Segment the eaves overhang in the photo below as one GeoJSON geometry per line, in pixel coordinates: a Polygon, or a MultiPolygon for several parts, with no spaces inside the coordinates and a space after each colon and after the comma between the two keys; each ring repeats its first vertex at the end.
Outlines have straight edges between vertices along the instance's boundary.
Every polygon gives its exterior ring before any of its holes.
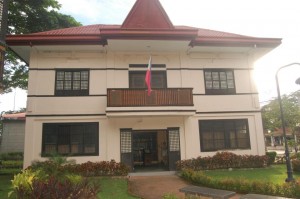
{"type": "Polygon", "coordinates": [[[274,48],[280,45],[281,43],[281,39],[279,38],[265,38],[245,37],[221,37],[223,38],[217,37],[197,37],[197,38],[193,40],[190,42],[190,46],[194,47],[195,46],[208,46],[229,47],[246,47],[265,48],[274,48]]]}
{"type": "Polygon", "coordinates": [[[7,35],[6,40],[6,44],[9,46],[25,46],[44,45],[107,45],[107,40],[102,38],[100,35],[43,35],[32,34],[28,35],[7,35]]]}

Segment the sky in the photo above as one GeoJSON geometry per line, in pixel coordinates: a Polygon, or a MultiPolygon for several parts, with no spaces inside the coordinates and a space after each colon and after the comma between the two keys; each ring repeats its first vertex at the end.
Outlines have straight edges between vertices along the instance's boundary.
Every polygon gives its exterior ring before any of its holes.
{"type": "MultiPolygon", "coordinates": [[[[260,59],[255,64],[255,78],[258,90],[261,104],[262,105],[277,96],[275,78],[275,73],[279,67],[292,63],[300,63],[300,11],[299,0],[200,0],[160,0],[161,3],[173,24],[174,25],[184,25],[250,36],[272,38],[282,38],[282,44],[278,47],[260,59]]],[[[84,25],[97,24],[121,24],[134,4],[136,0],[56,0],[62,5],[60,12],[72,16],[84,25]]],[[[296,85],[295,81],[300,75],[300,65],[295,65],[279,71],[279,82],[282,95],[287,94],[300,89],[300,85],[296,85]]],[[[0,96],[0,112],[10,110],[17,110],[26,106],[26,92],[18,89],[11,93],[0,96]]]]}

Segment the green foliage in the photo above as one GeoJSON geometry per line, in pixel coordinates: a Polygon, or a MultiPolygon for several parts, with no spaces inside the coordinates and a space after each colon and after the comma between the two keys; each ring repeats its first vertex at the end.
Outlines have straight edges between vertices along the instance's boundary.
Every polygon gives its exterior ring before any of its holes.
{"type": "Polygon", "coordinates": [[[4,153],[0,154],[0,160],[23,160],[23,153],[21,152],[11,152],[9,153],[4,153]]]}
{"type": "Polygon", "coordinates": [[[29,194],[31,193],[33,189],[32,185],[34,180],[38,179],[41,180],[46,180],[44,179],[48,176],[43,171],[39,170],[34,171],[29,169],[27,170],[23,170],[22,173],[20,173],[14,176],[14,178],[12,181],[12,185],[14,189],[15,190],[10,193],[10,195],[16,194],[17,198],[23,198],[19,195],[22,193],[23,194],[29,194]]]}
{"type": "MultiPolygon", "coordinates": [[[[56,0],[10,0],[8,7],[8,34],[26,34],[56,29],[72,27],[82,25],[76,21],[73,17],[59,13],[60,5],[56,0]]],[[[8,48],[5,59],[4,75],[3,79],[4,93],[12,92],[12,88],[18,88],[27,89],[28,73],[28,68],[26,64],[18,59],[16,55],[11,51],[8,48]]]]}
{"type": "MultiPolygon", "coordinates": [[[[298,124],[300,119],[300,114],[299,99],[298,97],[300,93],[300,91],[299,91],[289,95],[283,95],[282,98],[282,103],[285,121],[285,125],[293,131],[294,131],[298,124]]],[[[280,115],[279,103],[277,98],[273,100],[268,104],[262,107],[262,116],[264,129],[273,131],[282,127],[280,115]]]]}
{"type": "Polygon", "coordinates": [[[293,138],[292,140],[288,140],[287,142],[290,149],[294,149],[297,154],[298,151],[299,143],[297,143],[293,138]]]}
{"type": "Polygon", "coordinates": [[[23,198],[27,199],[32,198],[70,198],[74,199],[78,198],[95,198],[99,190],[100,186],[95,182],[91,183],[80,175],[73,172],[65,168],[73,165],[75,161],[68,161],[66,157],[59,156],[55,154],[49,158],[49,160],[42,162],[37,161],[32,164],[33,165],[22,172],[22,173],[15,176],[12,182],[14,189],[12,193],[18,197],[16,198],[23,198]]]}
{"type": "Polygon", "coordinates": [[[298,159],[293,159],[292,161],[292,165],[293,171],[297,171],[300,172],[300,160],[298,159]]]}
{"type": "Polygon", "coordinates": [[[75,161],[73,160],[67,160],[67,157],[62,156],[58,154],[52,154],[48,159],[47,161],[34,161],[30,167],[29,168],[33,170],[42,170],[49,175],[54,176],[58,179],[63,180],[66,178],[66,175],[72,173],[72,171],[70,170],[64,169],[64,166],[71,166],[75,164],[75,161]]]}
{"type": "Polygon", "coordinates": [[[200,171],[195,171],[188,169],[182,171],[181,176],[183,178],[194,184],[218,189],[229,190],[244,194],[249,193],[253,193],[266,195],[270,195],[287,197],[291,197],[300,198],[300,183],[299,179],[294,182],[286,183],[281,185],[270,182],[263,181],[259,180],[255,180],[251,181],[246,179],[240,178],[224,178],[220,179],[214,178],[207,176],[204,172],[200,171]]]}
{"type": "Polygon", "coordinates": [[[89,161],[85,163],[73,165],[66,165],[62,168],[68,171],[78,173],[82,175],[87,177],[94,176],[125,176],[128,174],[129,170],[127,166],[122,163],[117,163],[115,160],[113,160],[109,161],[91,162],[89,161]]]}
{"type": "Polygon", "coordinates": [[[1,161],[1,164],[2,168],[8,169],[17,168],[21,169],[23,166],[23,161],[7,160],[5,161],[1,161]]]}
{"type": "Polygon", "coordinates": [[[223,169],[234,168],[259,168],[267,166],[268,160],[268,156],[246,155],[237,155],[233,153],[227,152],[219,152],[214,155],[215,156],[202,157],[200,156],[196,158],[178,161],[176,164],[177,164],[177,169],[179,170],[186,169],[190,169],[198,171],[199,170],[223,169]]]}
{"type": "Polygon", "coordinates": [[[266,152],[266,154],[268,157],[268,165],[274,164],[276,156],[277,156],[277,154],[274,150],[274,152],[266,152]]]}
{"type": "Polygon", "coordinates": [[[85,198],[90,199],[94,199],[98,198],[96,196],[100,188],[99,184],[93,183],[92,184],[86,179],[82,180],[74,185],[71,180],[60,181],[52,175],[46,182],[44,181],[34,181],[33,184],[33,191],[30,193],[28,198],[61,198],[61,199],[65,198],[80,199],[85,198]]]}
{"type": "Polygon", "coordinates": [[[300,153],[292,153],[290,158],[294,160],[295,159],[296,159],[300,160],[300,153]]]}

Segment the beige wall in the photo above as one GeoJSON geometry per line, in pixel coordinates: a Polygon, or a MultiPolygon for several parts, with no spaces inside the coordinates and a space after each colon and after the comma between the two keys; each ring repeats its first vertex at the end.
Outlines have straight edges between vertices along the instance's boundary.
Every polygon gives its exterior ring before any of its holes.
{"type": "Polygon", "coordinates": [[[27,113],[25,159],[24,167],[29,166],[32,160],[40,159],[42,132],[42,124],[52,122],[99,122],[99,156],[76,157],[77,162],[108,160],[113,159],[120,162],[120,128],[130,128],[134,130],[147,129],[165,129],[169,127],[180,127],[181,159],[210,155],[214,153],[201,153],[200,148],[198,119],[234,119],[243,118],[248,119],[250,132],[251,150],[233,150],[238,154],[253,154],[261,155],[265,153],[260,112],[259,111],[258,95],[253,80],[252,59],[245,53],[190,53],[178,52],[170,53],[152,52],[152,64],[166,64],[167,76],[168,87],[193,87],[194,99],[194,109],[199,113],[189,116],[161,116],[157,115],[145,116],[105,117],[107,100],[106,95],[106,88],[128,88],[128,70],[137,70],[129,68],[129,64],[147,64],[149,57],[148,53],[132,52],[109,52],[105,53],[95,52],[45,52],[33,50],[31,55],[30,68],[43,70],[29,70],[29,84],[27,113]],[[90,96],[58,97],[54,96],[55,72],[56,68],[90,68],[90,74],[90,96]],[[203,70],[209,68],[230,68],[234,69],[236,91],[237,95],[205,95],[203,70]],[[83,116],[69,116],[73,114],[83,116]]]}

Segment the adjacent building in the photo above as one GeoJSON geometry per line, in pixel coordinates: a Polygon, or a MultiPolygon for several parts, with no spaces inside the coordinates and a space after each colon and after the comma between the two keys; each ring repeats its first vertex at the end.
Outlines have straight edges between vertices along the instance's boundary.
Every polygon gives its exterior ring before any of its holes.
{"type": "Polygon", "coordinates": [[[19,152],[24,152],[24,148],[25,130],[25,113],[16,113],[12,114],[5,114],[1,116],[2,123],[2,127],[1,131],[2,133],[0,137],[0,153],[19,152]]]}
{"type": "Polygon", "coordinates": [[[90,161],[115,160],[127,164],[132,168],[159,166],[167,170],[174,170],[176,160],[212,155],[219,151],[228,151],[240,154],[265,155],[265,147],[258,93],[253,79],[254,61],[280,45],[282,39],[252,37],[229,33],[185,26],[175,26],[171,21],[158,0],[137,0],[133,7],[121,25],[98,24],[36,33],[25,35],[7,35],[7,45],[29,64],[29,75],[28,98],[26,118],[25,155],[24,166],[30,165],[32,160],[41,159],[54,152],[70,156],[79,163],[90,161]],[[145,76],[149,61],[151,61],[151,77],[152,90],[149,97],[145,83],[145,76]]]}

